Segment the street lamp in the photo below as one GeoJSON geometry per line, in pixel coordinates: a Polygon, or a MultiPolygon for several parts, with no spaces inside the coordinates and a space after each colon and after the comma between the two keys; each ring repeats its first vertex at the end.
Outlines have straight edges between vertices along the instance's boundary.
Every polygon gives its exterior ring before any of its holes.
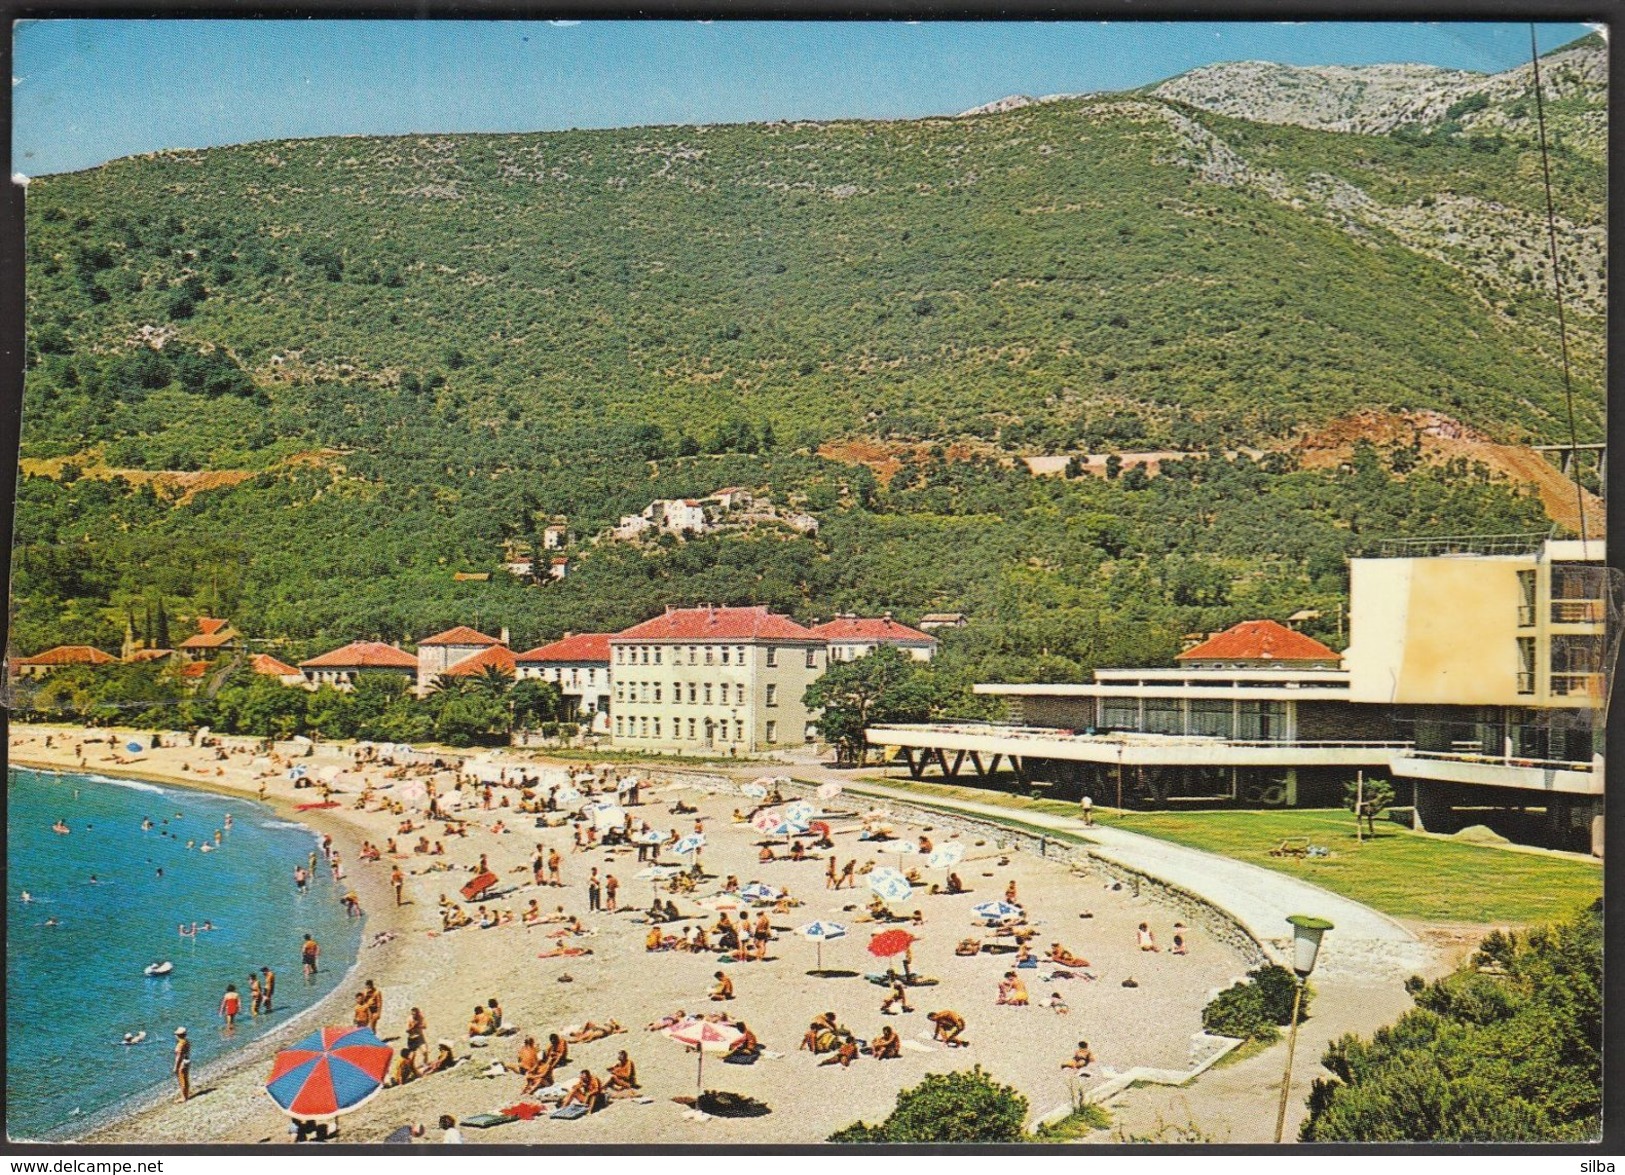
{"type": "Polygon", "coordinates": [[[1283,1075],[1274,1142],[1281,1143],[1283,1135],[1298,1028],[1302,996],[1307,979],[1314,969],[1324,932],[1333,929],[1333,924],[1328,920],[1305,915],[1292,915],[1287,920],[1293,927],[1293,968],[1296,979],[1291,1016],[1288,1051],[1283,1075]]]}

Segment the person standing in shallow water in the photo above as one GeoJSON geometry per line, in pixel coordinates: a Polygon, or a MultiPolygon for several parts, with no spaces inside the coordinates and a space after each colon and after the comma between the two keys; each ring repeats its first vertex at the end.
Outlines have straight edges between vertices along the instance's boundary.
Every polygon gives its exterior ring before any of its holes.
{"type": "Polygon", "coordinates": [[[273,1010],[273,1003],[275,979],[275,973],[267,966],[261,966],[263,1001],[263,1011],[268,1014],[273,1010]]]}
{"type": "Polygon", "coordinates": [[[311,935],[307,933],[304,938],[302,949],[302,964],[306,979],[312,979],[317,971],[317,962],[319,955],[319,946],[311,935]]]}
{"type": "Polygon", "coordinates": [[[235,984],[228,983],[219,1006],[219,1011],[225,1021],[227,1033],[234,1031],[236,1017],[240,1012],[241,1000],[235,984]]]}
{"type": "Polygon", "coordinates": [[[173,1072],[177,1080],[180,1095],[178,1100],[185,1102],[190,1097],[190,1059],[191,1047],[185,1027],[179,1027],[175,1030],[176,1042],[173,1063],[173,1072]]]}

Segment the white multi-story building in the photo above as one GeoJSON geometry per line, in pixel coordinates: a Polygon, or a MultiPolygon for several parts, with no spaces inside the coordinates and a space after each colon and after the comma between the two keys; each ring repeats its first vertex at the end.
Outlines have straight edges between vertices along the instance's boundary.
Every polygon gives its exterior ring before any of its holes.
{"type": "Polygon", "coordinates": [[[664,614],[611,636],[609,644],[612,660],[614,740],[617,745],[637,749],[699,753],[754,753],[813,741],[812,714],[802,702],[807,687],[826,670],[828,655],[826,641],[798,623],[763,607],[669,608],[664,614]]]}
{"type": "Polygon", "coordinates": [[[610,720],[611,674],[610,634],[598,633],[566,634],[562,639],[519,654],[515,660],[517,679],[522,680],[529,678],[547,681],[557,684],[565,697],[574,701],[577,712],[589,719],[595,733],[608,733],[610,720]]]}
{"type": "Polygon", "coordinates": [[[938,645],[937,639],[924,632],[896,621],[888,613],[879,619],[844,615],[812,627],[811,631],[827,641],[831,662],[851,661],[863,656],[882,646],[893,646],[916,661],[930,661],[938,645]]]}

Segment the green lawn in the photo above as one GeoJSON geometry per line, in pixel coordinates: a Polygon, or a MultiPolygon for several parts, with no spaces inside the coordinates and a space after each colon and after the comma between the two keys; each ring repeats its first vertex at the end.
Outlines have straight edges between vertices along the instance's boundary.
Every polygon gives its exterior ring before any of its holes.
{"type": "MultiPolygon", "coordinates": [[[[1169,812],[1125,812],[1097,808],[1097,818],[1104,824],[1163,838],[1297,876],[1393,916],[1427,921],[1487,924],[1524,924],[1562,916],[1601,896],[1602,871],[1599,863],[1462,843],[1415,834],[1379,819],[1376,836],[1357,844],[1351,815],[1343,810],[1169,812]],[[1268,851],[1290,837],[1305,837],[1331,851],[1330,858],[1273,858],[1268,851]]],[[[974,788],[871,777],[870,781],[929,799],[957,798],[1022,811],[1076,816],[1077,805],[974,788]]]]}

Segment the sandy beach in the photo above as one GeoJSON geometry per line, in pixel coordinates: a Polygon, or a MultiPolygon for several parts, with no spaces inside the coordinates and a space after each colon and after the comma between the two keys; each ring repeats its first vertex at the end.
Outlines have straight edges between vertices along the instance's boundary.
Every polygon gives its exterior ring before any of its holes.
{"type": "MultiPolygon", "coordinates": [[[[400,817],[378,803],[356,810],[362,784],[395,784],[380,765],[340,777],[337,808],[297,811],[321,796],[254,762],[253,740],[224,738],[225,760],[186,745],[127,755],[102,743],[88,744],[82,768],[73,750],[85,731],[18,726],[9,748],[14,765],[122,774],[253,797],[265,782],[268,802],[280,815],[332,836],[367,917],[364,942],[391,931],[394,940],[361,950],[353,985],[342,985],[314,1016],[323,1023],[348,1024],[350,988],[373,978],[386,996],[380,1035],[400,1046],[409,1009],[423,1009],[429,1043],[448,1039],[461,1061],[455,1068],[385,1092],[341,1120],[344,1142],[379,1141],[404,1124],[434,1125],[442,1113],[463,1118],[519,1102],[521,1076],[484,1076],[495,1060],[513,1062],[522,1039],[613,1020],[628,1031],[571,1048],[560,1081],[588,1067],[601,1078],[623,1047],[635,1063],[644,1098],[613,1100],[604,1111],[573,1122],[540,1118],[464,1133],[466,1142],[812,1143],[857,1119],[880,1120],[898,1092],[926,1074],[979,1066],[1026,1094],[1033,1118],[1069,1103],[1079,1088],[1133,1066],[1184,1067],[1209,993],[1243,975],[1242,958],[1193,927],[1182,928],[1189,954],[1172,955],[1173,913],[1096,875],[995,846],[992,839],[890,818],[899,842],[858,841],[863,803],[844,796],[826,802],[835,848],[800,861],[757,859],[763,835],[732,815],[754,804],[727,783],[707,792],[694,776],[639,767],[643,803],[627,810],[660,830],[705,828],[704,879],[692,895],[662,895],[710,929],[719,915],[699,903],[718,894],[728,875],[785,889],[798,905],[768,913],[775,932],[767,961],[719,963],[717,953],[645,952],[651,882],[632,880],[643,867],[632,847],[575,851],[569,827],[535,828],[533,816],[499,806],[520,799],[518,787],[494,787],[491,810],[473,785],[443,798],[463,807],[467,836],[443,836],[440,822],[427,831],[447,849],[443,858],[410,853],[419,833],[396,836],[400,817]],[[865,950],[871,933],[887,927],[867,921],[865,879],[835,893],[825,887],[825,858],[908,868],[924,864],[888,847],[923,835],[966,842],[959,873],[971,893],[931,895],[923,885],[893,907],[901,914],[921,913],[912,967],[938,983],[908,989],[913,1013],[882,1016],[885,989],[862,978],[886,967],[865,950]],[[749,1024],[768,1051],[754,1066],[726,1065],[707,1055],[704,1086],[748,1095],[772,1110],[760,1118],[696,1118],[674,1099],[695,1094],[696,1055],[644,1025],[677,1010],[726,1013],[749,1024]],[[962,938],[998,942],[970,912],[977,903],[1003,897],[1012,881],[1037,933],[1032,945],[1040,956],[1056,941],[1089,961],[1093,978],[1043,980],[1053,965],[1021,970],[1032,1006],[997,1006],[998,984],[1013,955],[953,953],[962,938]],[[889,1023],[906,1042],[899,1059],[828,1067],[797,1047],[810,1020],[827,1010],[864,1040],[889,1023]],[[501,880],[490,908],[514,911],[512,924],[442,932],[438,904],[470,879],[482,853],[501,880]],[[555,923],[525,927],[518,915],[531,900],[581,918],[588,934],[566,940],[588,955],[538,958],[559,946],[555,923]],[[495,996],[515,1033],[470,1046],[465,1030],[473,1007],[495,996]],[[814,919],[846,924],[848,936],[823,946],[823,967],[850,977],[814,977],[815,945],[794,931],[814,919]],[[932,1041],[927,1014],[943,1008],[962,1014],[970,1047],[949,1049],[932,1041]],[[589,913],[586,882],[591,868],[618,878],[620,911],[589,913]],[[561,853],[563,887],[534,886],[529,865],[538,845],[561,853]],[[1098,1061],[1084,1080],[1061,1068],[1079,1038],[1089,1040],[1098,1061]],[[719,968],[731,975],[737,998],[722,1004],[706,999],[719,968]],[[361,841],[381,846],[394,835],[402,853],[362,863],[361,841]],[[388,875],[397,863],[406,874],[405,905],[395,906],[388,875]],[[1134,930],[1147,921],[1163,950],[1139,951],[1134,930]],[[1062,994],[1066,1014],[1043,1006],[1053,991],[1062,994]],[[668,811],[679,800],[699,811],[680,815],[668,811]]],[[[195,1078],[199,1097],[146,1108],[83,1139],[101,1143],[288,1142],[288,1120],[262,1091],[270,1054],[315,1025],[281,1029],[195,1078]]],[[[296,761],[310,770],[353,766],[350,748],[321,743],[296,761]]],[[[298,927],[289,927],[282,975],[298,977],[298,927]]],[[[547,761],[538,754],[508,750],[490,762],[535,768],[547,761]]]]}

